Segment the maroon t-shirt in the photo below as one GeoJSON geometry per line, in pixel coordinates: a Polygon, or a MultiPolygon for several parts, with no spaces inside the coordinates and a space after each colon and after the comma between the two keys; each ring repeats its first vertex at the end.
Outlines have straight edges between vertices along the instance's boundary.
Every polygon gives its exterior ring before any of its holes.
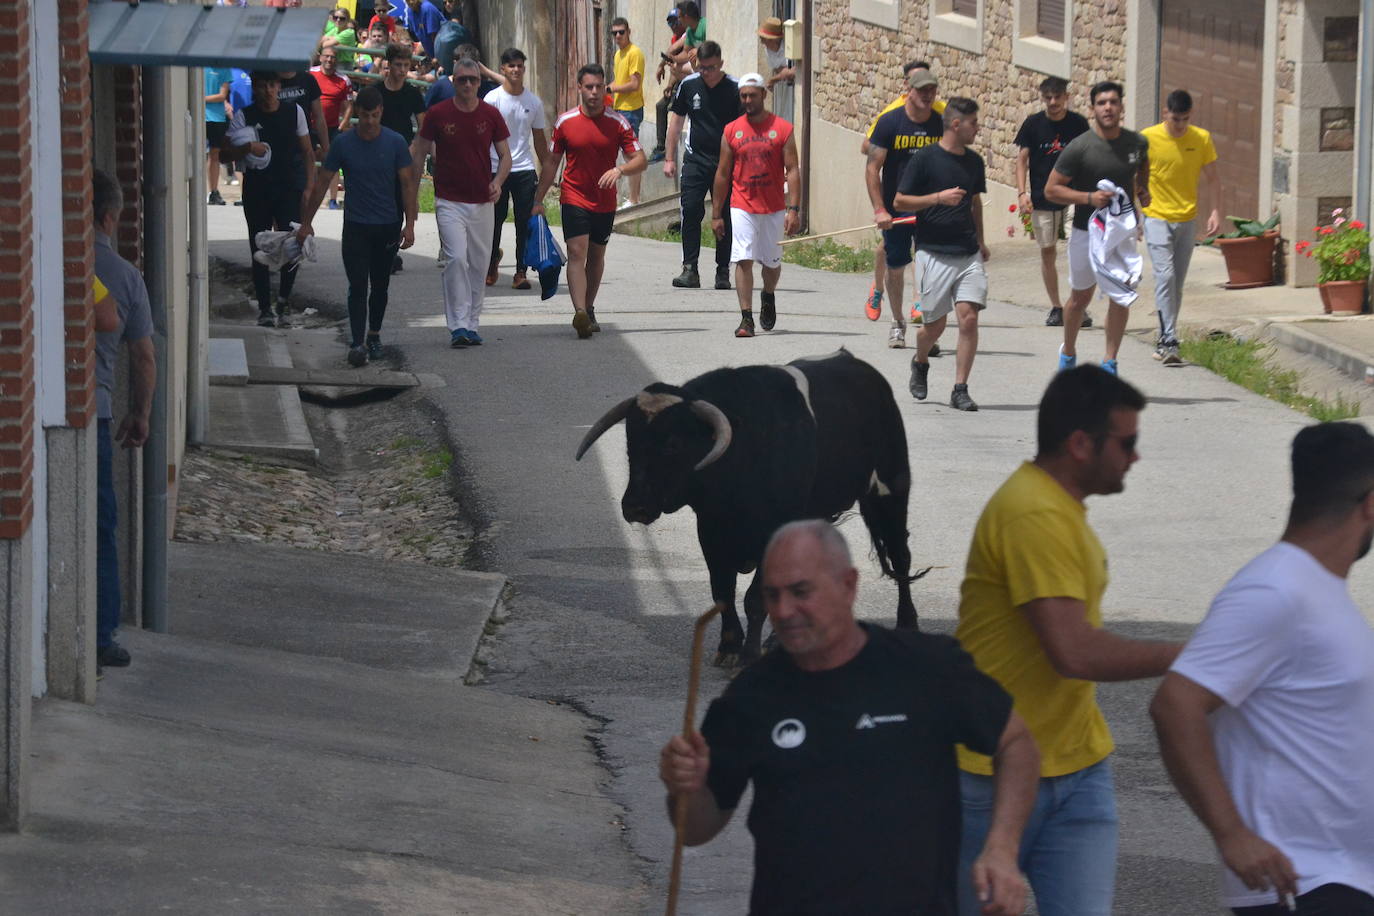
{"type": "Polygon", "coordinates": [[[453,99],[449,99],[432,106],[426,113],[419,135],[435,144],[434,180],[436,197],[461,203],[486,203],[489,199],[489,189],[492,178],[490,153],[493,143],[509,138],[509,129],[498,109],[480,99],[476,109],[470,112],[461,111],[453,99]]]}

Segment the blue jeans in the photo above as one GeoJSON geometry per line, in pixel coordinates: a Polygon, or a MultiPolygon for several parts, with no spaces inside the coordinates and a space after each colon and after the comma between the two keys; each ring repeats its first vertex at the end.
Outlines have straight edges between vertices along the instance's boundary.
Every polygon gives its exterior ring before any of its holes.
{"type": "Polygon", "coordinates": [[[117,545],[118,510],[113,478],[111,420],[99,418],[97,433],[97,646],[104,649],[114,642],[114,633],[120,623],[121,597],[117,545]]]}
{"type": "Polygon", "coordinates": [[[636,137],[639,137],[641,127],[644,117],[644,108],[642,107],[632,110],[620,110],[616,112],[624,117],[629,123],[636,137]]]}
{"type": "MultiPolygon", "coordinates": [[[[1029,880],[1040,916],[1111,916],[1117,853],[1118,827],[1113,778],[1109,762],[1104,760],[1082,770],[1054,778],[1041,778],[1034,807],[1023,834],[1018,864],[1029,880]]],[[[983,846],[990,823],[993,798],[993,778],[961,772],[963,823],[959,872],[959,916],[976,916],[981,911],[971,885],[970,871],[983,846]]]]}

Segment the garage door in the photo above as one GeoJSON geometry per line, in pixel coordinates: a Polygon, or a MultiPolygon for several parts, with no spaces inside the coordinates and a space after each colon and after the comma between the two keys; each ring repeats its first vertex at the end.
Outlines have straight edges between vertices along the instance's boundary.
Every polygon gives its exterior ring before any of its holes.
{"type": "Polygon", "coordinates": [[[1262,4],[1238,3],[1233,0],[1164,0],[1162,8],[1160,110],[1168,93],[1181,87],[1194,96],[1193,123],[1211,132],[1219,156],[1218,167],[1223,187],[1223,216],[1266,217],[1270,214],[1259,212],[1258,189],[1259,184],[1263,39],[1263,18],[1252,7],[1262,8],[1262,4]]]}

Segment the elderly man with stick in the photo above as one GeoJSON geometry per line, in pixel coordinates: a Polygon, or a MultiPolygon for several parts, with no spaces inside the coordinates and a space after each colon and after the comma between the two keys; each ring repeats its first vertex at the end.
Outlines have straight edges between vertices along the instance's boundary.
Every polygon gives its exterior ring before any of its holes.
{"type": "Polygon", "coordinates": [[[670,808],[687,845],[707,843],[727,825],[748,782],[753,781],[754,799],[748,825],[757,845],[750,913],[955,913],[961,822],[956,744],[993,754],[997,776],[991,829],[971,873],[987,914],[1021,914],[1027,888],[1014,860],[1037,781],[1039,752],[1006,693],[978,669],[952,638],[859,624],[853,616],[858,577],[841,534],[823,520],[806,520],[787,524],[774,533],[764,557],[763,599],[782,650],[768,654],[741,673],[710,707],[700,733],[674,737],[661,752],[659,775],[672,796],[670,808]]]}

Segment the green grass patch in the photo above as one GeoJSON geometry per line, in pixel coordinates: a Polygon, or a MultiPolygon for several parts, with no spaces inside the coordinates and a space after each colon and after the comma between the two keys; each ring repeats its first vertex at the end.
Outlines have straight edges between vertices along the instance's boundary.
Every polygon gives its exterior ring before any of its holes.
{"type": "Polygon", "coordinates": [[[1301,376],[1297,371],[1280,368],[1273,363],[1273,346],[1260,341],[1237,339],[1221,331],[1205,335],[1186,338],[1180,342],[1180,353],[1187,361],[1201,366],[1244,388],[1301,411],[1321,422],[1356,418],[1360,413],[1360,404],[1338,394],[1333,401],[1305,395],[1300,390],[1301,376]]]}
{"type": "Polygon", "coordinates": [[[402,435],[393,440],[389,447],[394,451],[411,450],[423,446],[424,442],[418,437],[410,435],[402,435]]]}
{"type": "MultiPolygon", "coordinates": [[[[434,201],[435,197],[433,183],[428,175],[421,179],[417,194],[417,208],[419,213],[435,213],[434,201]]],[[[561,226],[561,217],[558,194],[556,189],[551,191],[544,200],[546,221],[552,226],[561,226]]],[[[514,208],[512,204],[508,208],[505,222],[514,223],[514,208]]]]}
{"type": "Polygon", "coordinates": [[[428,479],[437,479],[448,474],[451,468],[453,460],[452,454],[447,449],[439,449],[425,454],[422,459],[421,470],[423,476],[428,479]]]}

